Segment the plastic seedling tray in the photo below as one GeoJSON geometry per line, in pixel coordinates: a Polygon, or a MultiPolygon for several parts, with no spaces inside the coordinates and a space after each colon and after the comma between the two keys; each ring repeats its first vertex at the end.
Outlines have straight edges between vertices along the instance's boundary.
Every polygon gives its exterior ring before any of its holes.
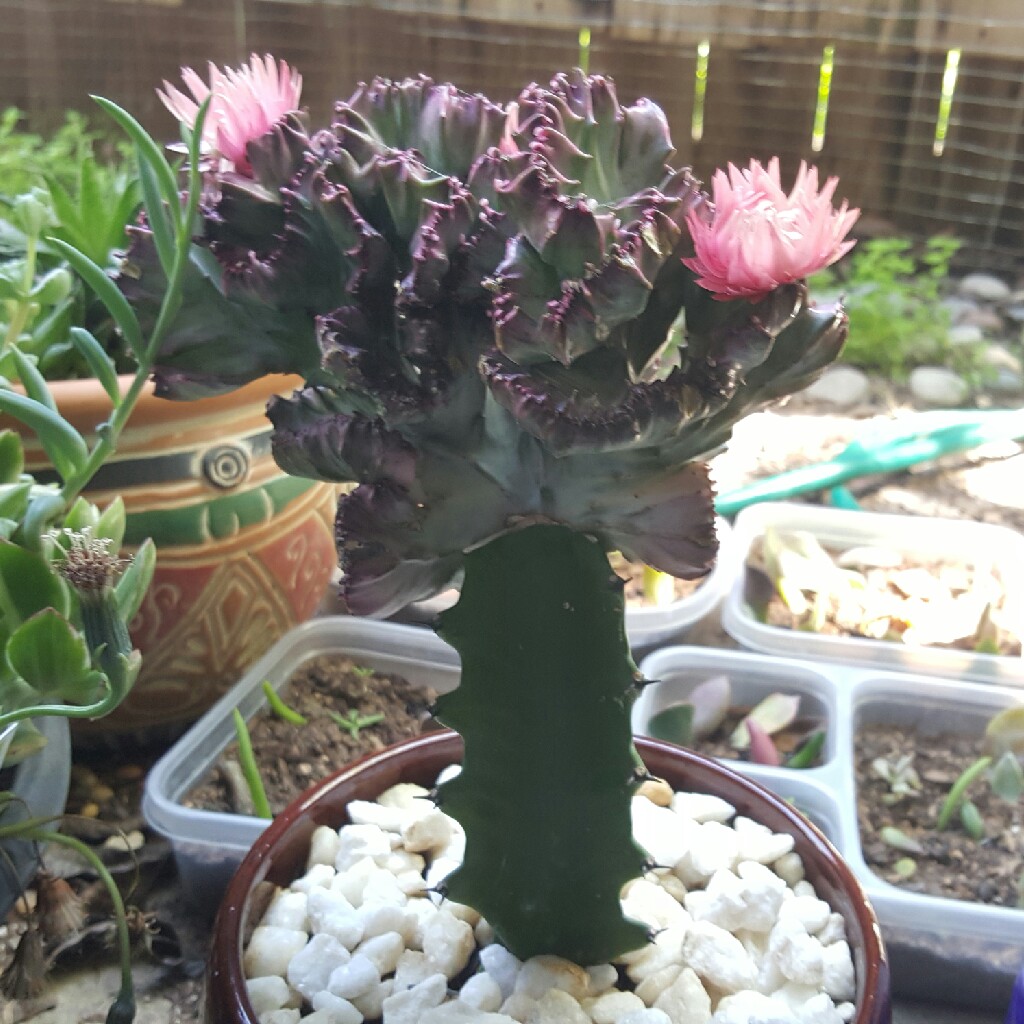
{"type": "Polygon", "coordinates": [[[897,668],[950,678],[1011,685],[1024,685],[1024,658],[922,646],[912,646],[895,641],[828,635],[767,625],[755,619],[746,596],[747,560],[753,545],[770,526],[783,531],[809,531],[823,546],[838,548],[874,546],[897,550],[918,558],[954,558],[974,564],[978,569],[998,568],[1018,637],[1024,634],[1024,536],[1008,528],[968,521],[844,510],[791,503],[766,503],[749,507],[738,515],[728,552],[731,587],[722,610],[722,623],[727,632],[746,648],[797,657],[824,659],[845,664],[875,665],[887,669],[897,668]]]}
{"type": "Polygon", "coordinates": [[[774,691],[801,693],[810,712],[826,718],[827,738],[821,766],[799,770],[762,766],[740,761],[725,762],[794,803],[810,817],[841,852],[862,883],[880,919],[891,959],[894,991],[900,995],[977,1008],[1005,1009],[1024,953],[1024,910],[914,893],[885,881],[865,863],[858,826],[854,756],[858,728],[881,719],[933,733],[948,732],[981,738],[985,723],[1000,709],[1023,702],[1019,689],[951,681],[910,673],[885,673],[868,666],[841,666],[742,652],[671,646],[646,657],[639,666],[645,677],[660,681],[646,687],[634,707],[633,726],[636,733],[646,736],[649,717],[669,704],[684,698],[696,683],[713,675],[728,674],[742,703],[752,703],[774,691]]]}
{"type": "Polygon", "coordinates": [[[236,737],[231,713],[236,706],[247,721],[267,702],[261,686],[266,679],[279,692],[302,663],[324,654],[344,654],[377,671],[401,674],[411,683],[443,692],[453,689],[458,682],[459,664],[457,653],[425,629],[340,615],[312,620],[290,631],[154,765],[146,780],[142,808],[149,825],[170,840],[184,889],[198,905],[215,909],[223,890],[241,859],[270,822],[256,817],[202,810],[185,806],[183,799],[236,737]]]}
{"type": "MultiPolygon", "coordinates": [[[[719,542],[719,553],[714,567],[695,590],[679,600],[660,606],[629,605],[626,610],[626,632],[633,652],[645,652],[665,643],[682,641],[694,627],[718,609],[727,594],[732,577],[734,561],[731,554],[731,528],[724,519],[719,518],[715,523],[719,542]]],[[[451,606],[457,598],[457,590],[452,589],[428,600],[414,603],[395,616],[396,621],[430,624],[444,608],[451,606]]]]}

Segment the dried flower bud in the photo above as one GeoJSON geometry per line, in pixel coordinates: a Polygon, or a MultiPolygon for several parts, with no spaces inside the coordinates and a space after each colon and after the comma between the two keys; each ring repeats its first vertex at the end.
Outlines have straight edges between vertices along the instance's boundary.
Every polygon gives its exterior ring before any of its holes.
{"type": "Polygon", "coordinates": [[[112,542],[109,538],[96,537],[90,527],[85,527],[80,531],[65,528],[59,531],[51,531],[50,538],[59,543],[65,538],[68,544],[63,561],[58,564],[57,569],[83,599],[100,594],[111,587],[127,561],[111,554],[110,549],[112,542]]]}
{"type": "Polygon", "coordinates": [[[85,920],[85,912],[82,899],[65,879],[51,875],[47,872],[40,872],[37,876],[36,884],[37,894],[37,917],[43,936],[50,941],[61,941],[79,932],[83,927],[85,920]]]}

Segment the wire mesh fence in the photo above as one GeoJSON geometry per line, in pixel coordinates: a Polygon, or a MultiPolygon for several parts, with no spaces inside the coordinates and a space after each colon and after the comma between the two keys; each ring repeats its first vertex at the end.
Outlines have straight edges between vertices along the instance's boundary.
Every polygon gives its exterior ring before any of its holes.
{"type": "Polygon", "coordinates": [[[916,235],[950,232],[965,240],[962,261],[1015,272],[1024,252],[1024,3],[1017,0],[531,0],[408,0],[374,3],[343,0],[0,0],[0,105],[20,107],[37,130],[56,124],[66,108],[88,109],[88,93],[104,94],[131,108],[150,129],[170,137],[174,128],[152,91],[162,78],[176,79],[181,65],[238,63],[252,52],[270,52],[295,64],[305,76],[304,96],[316,119],[329,117],[331,101],[373,75],[398,77],[422,72],[498,98],[512,98],[528,81],[545,79],[580,60],[580,29],[589,29],[589,70],[613,75],[624,100],[648,94],[665,108],[681,157],[706,179],[715,166],[778,154],[789,176],[802,158],[842,177],[842,194],[865,211],[867,224],[916,235]]]}

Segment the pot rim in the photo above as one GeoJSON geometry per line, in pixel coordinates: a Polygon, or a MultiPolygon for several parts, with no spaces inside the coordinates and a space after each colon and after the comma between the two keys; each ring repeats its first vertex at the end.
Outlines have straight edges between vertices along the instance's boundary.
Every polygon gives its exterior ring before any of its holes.
{"type": "MultiPolygon", "coordinates": [[[[453,761],[461,758],[462,738],[448,728],[406,740],[352,762],[307,791],[288,806],[256,840],[231,879],[219,909],[213,929],[206,998],[216,1002],[217,1019],[254,1024],[256,1017],[247,998],[242,960],[242,948],[251,894],[269,873],[277,847],[289,833],[304,821],[324,798],[362,773],[398,761],[411,765],[424,757],[449,753],[453,761]]],[[[672,744],[638,736],[633,739],[641,759],[675,762],[682,777],[697,773],[768,807],[770,816],[781,817],[803,846],[806,853],[829,871],[835,887],[849,896],[850,916],[845,915],[849,929],[856,925],[863,947],[863,963],[857,962],[857,1012],[852,1024],[890,1024],[890,971],[878,921],[857,877],[831,842],[809,819],[766,788],[712,759],[672,744]]]]}

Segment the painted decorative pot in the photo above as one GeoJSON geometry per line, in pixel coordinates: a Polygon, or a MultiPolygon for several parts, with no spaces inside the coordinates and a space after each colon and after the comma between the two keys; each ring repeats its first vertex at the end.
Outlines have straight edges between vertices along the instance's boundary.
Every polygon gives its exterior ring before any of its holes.
{"type": "MultiPolygon", "coordinates": [[[[288,393],[301,382],[296,377],[270,376],[229,394],[192,402],[174,402],[154,397],[151,388],[141,398],[113,456],[96,475],[87,492],[89,499],[102,506],[120,494],[128,512],[125,545],[129,550],[151,536],[159,551],[155,577],[130,633],[143,655],[143,669],[132,693],[116,713],[75,733],[87,738],[98,731],[149,734],[158,726],[169,733],[197,718],[289,628],[311,616],[320,603],[336,562],[333,534],[336,487],[283,474],[270,452],[270,426],[265,416],[266,402],[275,393],[288,393]]],[[[96,380],[55,382],[52,386],[61,413],[86,435],[109,415],[109,402],[96,380]]],[[[45,480],[48,461],[33,437],[25,437],[27,467],[45,480]]]]}

